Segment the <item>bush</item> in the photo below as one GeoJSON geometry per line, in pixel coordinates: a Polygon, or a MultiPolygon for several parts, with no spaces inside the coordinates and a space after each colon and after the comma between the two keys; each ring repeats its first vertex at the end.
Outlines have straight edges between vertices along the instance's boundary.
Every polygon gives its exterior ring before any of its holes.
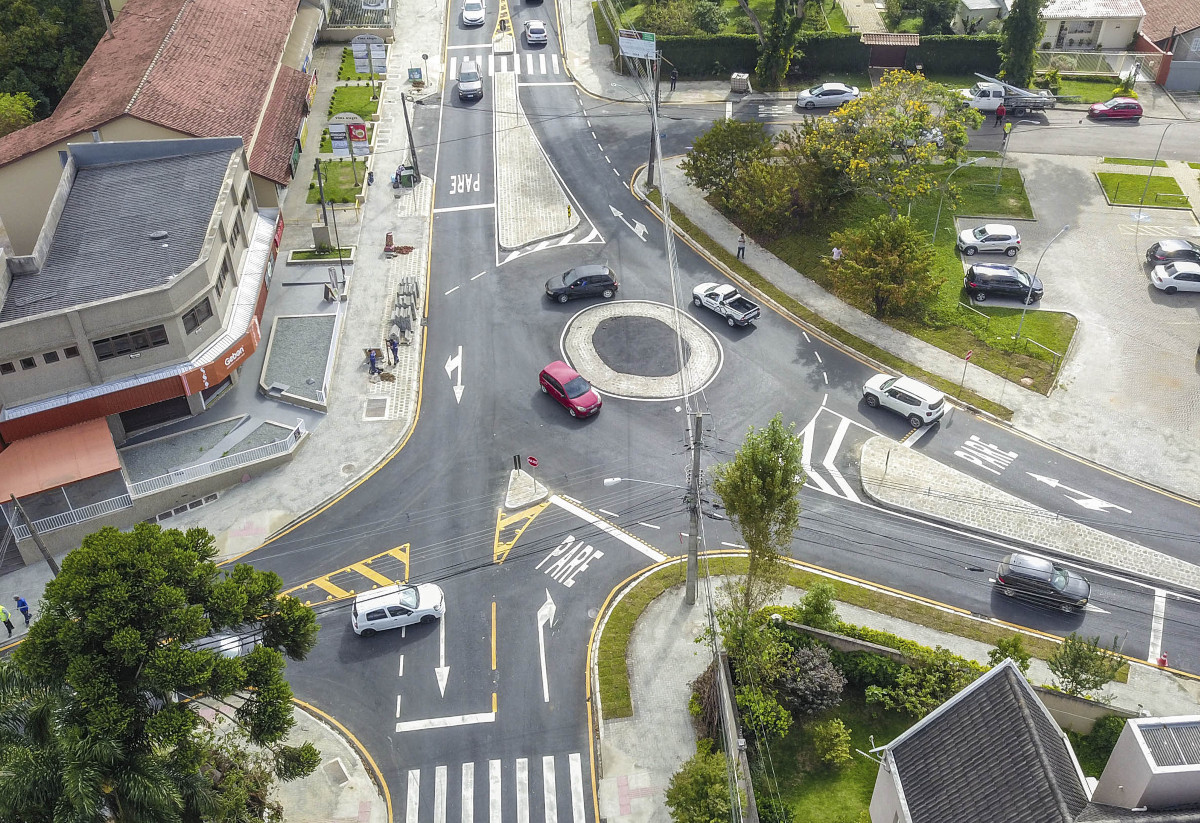
{"type": "Polygon", "coordinates": [[[757,687],[739,687],[736,692],[736,702],[742,717],[743,725],[754,737],[763,742],[770,742],[780,740],[786,736],[791,727],[793,720],[790,714],[779,702],[775,695],[768,691],[757,687]]]}
{"type": "Polygon", "coordinates": [[[671,778],[665,792],[665,801],[675,823],[709,823],[728,819],[732,809],[724,754],[712,751],[711,741],[702,740],[697,743],[697,753],[683,764],[671,778]]]}
{"type": "Polygon", "coordinates": [[[905,64],[906,70],[913,71],[918,63],[926,74],[961,74],[972,75],[975,71],[995,77],[1001,65],[999,36],[990,34],[976,35],[933,35],[921,37],[919,46],[907,50],[905,64]]]}
{"type": "Polygon", "coordinates": [[[891,710],[903,712],[918,718],[923,717],[975,680],[982,671],[979,665],[960,657],[941,647],[937,647],[932,654],[931,658],[914,666],[904,666],[895,685],[889,688],[873,686],[866,690],[867,703],[879,703],[891,710]]]}
{"type": "Polygon", "coordinates": [[[691,35],[699,33],[700,29],[696,25],[693,19],[692,8],[685,0],[671,0],[671,2],[645,6],[644,10],[636,22],[638,30],[654,32],[663,35],[691,35]]]}
{"type": "Polygon", "coordinates": [[[803,714],[813,714],[837,706],[847,680],[831,661],[829,651],[820,645],[794,650],[782,676],[776,684],[780,697],[790,710],[803,714]]]}
{"type": "Polygon", "coordinates": [[[726,25],[728,17],[721,5],[713,0],[697,0],[692,15],[695,26],[705,33],[716,34],[726,25]]]}
{"type": "Polygon", "coordinates": [[[856,688],[865,692],[868,687],[874,686],[889,688],[896,684],[904,665],[880,654],[862,651],[848,653],[834,652],[831,658],[846,678],[848,683],[856,688]]]}
{"type": "Polygon", "coordinates": [[[765,793],[756,794],[755,799],[760,823],[793,823],[794,818],[791,807],[777,795],[765,793]]]}
{"type": "Polygon", "coordinates": [[[717,75],[727,77],[729,72],[753,72],[758,59],[758,40],[753,34],[705,35],[678,36],[658,33],[657,44],[665,59],[677,68],[682,76],[696,77],[717,75]]]}
{"type": "Polygon", "coordinates": [[[1091,777],[1099,777],[1108,761],[1126,722],[1126,718],[1116,715],[1108,715],[1097,720],[1088,735],[1082,735],[1076,732],[1067,732],[1076,755],[1085,774],[1091,777]]]}
{"type": "Polygon", "coordinates": [[[1001,664],[1006,658],[1012,659],[1020,671],[1024,675],[1028,673],[1031,659],[1030,653],[1024,649],[1021,635],[1014,634],[998,641],[995,647],[989,651],[989,664],[994,667],[1001,664]]]}
{"type": "Polygon", "coordinates": [[[1046,89],[1055,94],[1058,93],[1061,87],[1061,80],[1059,70],[1055,68],[1051,68],[1037,75],[1034,83],[1035,87],[1046,89]]]}
{"type": "Polygon", "coordinates": [[[899,25],[902,15],[902,8],[900,0],[885,0],[885,7],[882,15],[886,26],[889,30],[893,30],[899,25]]]}
{"type": "Polygon", "coordinates": [[[846,72],[857,73],[867,73],[870,49],[861,43],[861,33],[818,32],[806,31],[799,34],[795,46],[796,53],[789,69],[789,77],[795,78],[846,72]]]}
{"type": "Polygon", "coordinates": [[[821,581],[813,585],[806,593],[796,611],[798,622],[811,627],[827,631],[836,632],[840,622],[837,615],[834,597],[836,590],[831,583],[821,581]]]}
{"type": "Polygon", "coordinates": [[[853,759],[850,748],[851,738],[850,731],[839,717],[826,722],[815,724],[811,729],[814,751],[821,762],[832,768],[837,769],[849,764],[853,759]]]}
{"type": "Polygon", "coordinates": [[[719,740],[721,717],[720,694],[718,685],[717,672],[718,663],[714,659],[702,674],[691,683],[692,692],[689,702],[689,711],[701,727],[703,736],[719,740]]]}
{"type": "Polygon", "coordinates": [[[1115,677],[1123,662],[1115,652],[1119,640],[1114,638],[1111,650],[1101,646],[1098,637],[1083,638],[1073,631],[1046,663],[1055,676],[1059,687],[1068,695],[1079,696],[1100,689],[1115,677]]]}

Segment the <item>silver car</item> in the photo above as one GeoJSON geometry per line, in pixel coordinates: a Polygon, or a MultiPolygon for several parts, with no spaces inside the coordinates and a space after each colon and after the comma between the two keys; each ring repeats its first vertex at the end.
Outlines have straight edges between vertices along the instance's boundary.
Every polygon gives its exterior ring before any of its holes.
{"type": "Polygon", "coordinates": [[[479,66],[474,60],[464,59],[460,66],[458,76],[458,95],[460,99],[468,99],[483,98],[483,82],[479,66]]]}
{"type": "Polygon", "coordinates": [[[465,25],[472,26],[481,26],[484,24],[486,15],[486,5],[485,0],[464,0],[462,8],[462,20],[465,25]]]}
{"type": "Polygon", "coordinates": [[[529,20],[524,23],[524,31],[527,44],[546,44],[548,40],[547,28],[544,22],[540,20],[529,20]]]}
{"type": "Polygon", "coordinates": [[[969,257],[981,251],[986,252],[1002,252],[1014,258],[1020,250],[1021,238],[1014,226],[1003,224],[986,224],[977,228],[964,230],[957,236],[957,249],[969,257]]]}
{"type": "Polygon", "coordinates": [[[840,83],[832,82],[800,91],[797,96],[796,107],[810,110],[819,107],[833,108],[858,98],[860,94],[859,88],[840,83]]]}

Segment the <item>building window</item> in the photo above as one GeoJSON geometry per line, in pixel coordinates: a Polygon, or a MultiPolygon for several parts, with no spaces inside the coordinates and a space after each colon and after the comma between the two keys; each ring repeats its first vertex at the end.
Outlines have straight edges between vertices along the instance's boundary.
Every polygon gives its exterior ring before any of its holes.
{"type": "Polygon", "coordinates": [[[229,261],[227,257],[223,256],[219,274],[215,288],[218,299],[222,296],[230,271],[229,261]]]}
{"type": "Polygon", "coordinates": [[[57,351],[51,351],[43,354],[43,359],[46,364],[50,364],[54,363],[59,362],[60,358],[57,351]]]}
{"type": "Polygon", "coordinates": [[[202,301],[182,316],[185,332],[189,334],[198,329],[205,321],[213,316],[211,305],[209,299],[205,297],[202,301]]]}
{"type": "Polygon", "coordinates": [[[135,331],[98,340],[92,342],[97,359],[101,361],[156,347],[166,345],[168,341],[164,325],[159,325],[147,329],[135,331]]]}
{"type": "Polygon", "coordinates": [[[245,210],[250,201],[250,188],[248,183],[242,194],[240,204],[241,209],[245,210]]]}
{"type": "Polygon", "coordinates": [[[65,348],[63,353],[66,358],[72,358],[79,357],[80,353],[78,347],[74,346],[70,346],[65,348]]]}
{"type": "Polygon", "coordinates": [[[12,362],[4,362],[0,364],[0,375],[12,374],[17,370],[12,362]]]}
{"type": "Polygon", "coordinates": [[[30,370],[36,367],[36,363],[33,357],[29,357],[25,358],[21,358],[19,362],[23,370],[30,370]]]}
{"type": "Polygon", "coordinates": [[[240,217],[236,216],[232,222],[229,245],[236,248],[241,238],[242,232],[240,217]]]}

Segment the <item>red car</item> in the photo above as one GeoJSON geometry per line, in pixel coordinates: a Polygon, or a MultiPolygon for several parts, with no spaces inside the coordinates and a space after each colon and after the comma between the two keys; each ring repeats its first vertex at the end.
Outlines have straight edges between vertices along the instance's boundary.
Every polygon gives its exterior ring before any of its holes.
{"type": "Polygon", "coordinates": [[[573,369],[563,361],[553,361],[540,372],[539,380],[542,392],[549,394],[566,409],[572,417],[587,417],[598,413],[602,405],[602,400],[598,393],[573,369]]]}
{"type": "Polygon", "coordinates": [[[1143,107],[1136,99],[1121,97],[1117,97],[1102,103],[1093,104],[1089,110],[1089,116],[1096,119],[1129,119],[1138,120],[1143,114],[1143,107]]]}

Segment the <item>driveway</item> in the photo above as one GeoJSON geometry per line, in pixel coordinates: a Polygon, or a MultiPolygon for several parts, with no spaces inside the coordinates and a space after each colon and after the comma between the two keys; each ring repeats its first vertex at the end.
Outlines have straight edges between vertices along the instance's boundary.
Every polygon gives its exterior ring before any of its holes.
{"type": "MultiPolygon", "coordinates": [[[[1047,244],[1066,223],[1071,227],[1049,250],[1037,272],[1046,287],[1039,309],[1071,312],[1080,320],[1073,346],[1051,398],[1049,419],[1017,420],[1018,425],[1035,433],[1052,426],[1056,432],[1052,441],[1104,463],[1121,465],[1143,477],[1161,477],[1164,460],[1196,465],[1196,436],[1200,431],[1200,371],[1196,354],[1200,341],[1200,294],[1166,296],[1151,286],[1143,252],[1153,241],[1164,236],[1200,237],[1200,227],[1192,211],[1109,206],[1094,176],[1097,170],[1143,172],[1147,169],[1102,164],[1098,158],[1010,154],[1009,160],[1021,169],[1037,221],[1019,224],[1024,244],[1015,264],[1032,272],[1047,244]],[[1073,429],[1074,434],[1064,439],[1060,434],[1073,429]],[[1125,459],[1114,461],[1114,450],[1125,459]]],[[[1172,162],[1170,170],[1185,175],[1186,166],[1172,162]]],[[[1190,195],[1195,186],[1181,180],[1190,195]]]]}

